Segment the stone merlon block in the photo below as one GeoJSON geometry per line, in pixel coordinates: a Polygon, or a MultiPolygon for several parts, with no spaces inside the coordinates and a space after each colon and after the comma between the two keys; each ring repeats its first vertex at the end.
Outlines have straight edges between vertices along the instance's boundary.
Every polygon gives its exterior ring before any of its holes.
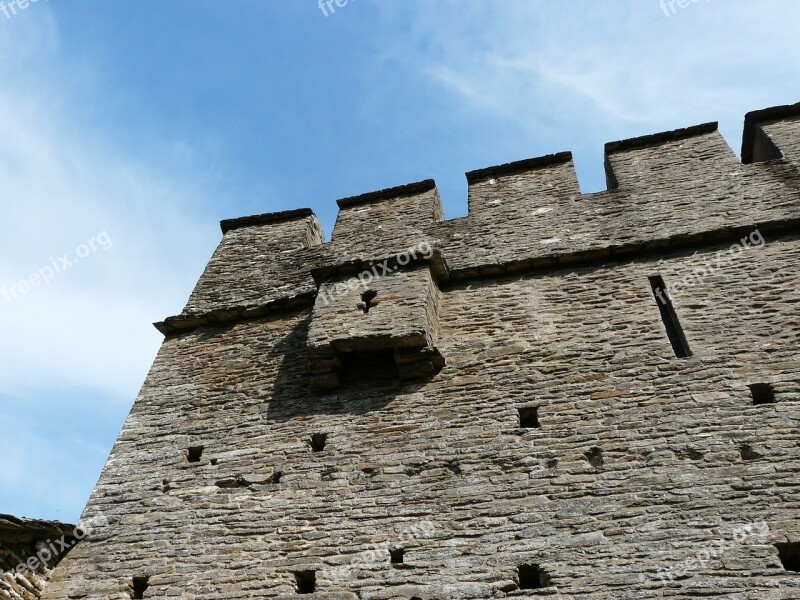
{"type": "Polygon", "coordinates": [[[379,252],[395,243],[422,238],[431,225],[442,220],[443,216],[441,201],[433,179],[353,197],[338,200],[339,211],[332,237],[333,242],[337,247],[349,249],[351,253],[364,252],[379,252]]]}
{"type": "Polygon", "coordinates": [[[744,132],[742,146],[742,162],[746,164],[769,161],[783,158],[796,164],[800,161],[800,103],[792,105],[773,107],[748,113],[745,118],[744,132]]]}
{"type": "Polygon", "coordinates": [[[259,307],[287,294],[314,293],[315,287],[298,252],[303,249],[319,245],[323,242],[323,234],[319,221],[310,209],[302,209],[229,220],[221,222],[223,238],[202,275],[184,310],[184,315],[201,314],[221,308],[243,310],[259,307]]]}
{"type": "Polygon", "coordinates": [[[725,174],[741,166],[732,150],[719,133],[717,123],[709,123],[688,128],[605,144],[607,188],[614,190],[628,191],[639,194],[656,194],[679,187],[692,187],[705,180],[717,181],[725,174]]]}
{"type": "Polygon", "coordinates": [[[469,211],[471,217],[485,216],[498,220],[512,219],[529,215],[533,211],[545,207],[557,205],[576,198],[581,195],[571,153],[563,152],[557,154],[511,163],[504,165],[469,172],[466,176],[469,186],[469,211]]]}

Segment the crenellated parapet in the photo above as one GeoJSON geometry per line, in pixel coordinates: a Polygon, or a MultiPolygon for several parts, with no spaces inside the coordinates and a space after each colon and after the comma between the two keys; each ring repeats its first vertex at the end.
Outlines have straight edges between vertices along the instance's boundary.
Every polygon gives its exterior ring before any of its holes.
{"type": "Polygon", "coordinates": [[[313,306],[309,337],[312,371],[320,388],[334,387],[345,370],[343,353],[382,349],[394,352],[399,371],[414,374],[441,368],[436,348],[437,301],[448,281],[495,276],[511,272],[548,270],[651,253],[666,253],[731,239],[757,226],[763,231],[797,231],[800,220],[800,175],[796,169],[800,155],[800,104],[748,113],[740,162],[713,123],[606,144],[607,191],[582,195],[570,153],[565,152],[469,172],[469,216],[445,222],[435,182],[430,180],[339,200],[339,212],[331,241],[326,244],[317,218],[307,209],[222,221],[223,238],[182,313],[156,325],[165,335],[205,324],[251,318],[295,306],[313,306]],[[358,277],[365,272],[377,273],[367,284],[358,277]],[[371,311],[366,291],[381,304],[371,311]],[[414,252],[413,260],[399,262],[414,252]]]}

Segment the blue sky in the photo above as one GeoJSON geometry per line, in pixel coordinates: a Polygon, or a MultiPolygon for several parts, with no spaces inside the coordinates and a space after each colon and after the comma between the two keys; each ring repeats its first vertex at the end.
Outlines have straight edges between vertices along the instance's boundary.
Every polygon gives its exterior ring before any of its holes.
{"type": "Polygon", "coordinates": [[[162,339],[150,323],[179,312],[219,239],[219,219],[307,206],[313,207],[330,237],[338,198],[432,177],[437,181],[448,219],[466,214],[465,171],[564,150],[573,150],[583,192],[604,190],[603,143],[715,120],[738,154],[743,116],[749,110],[798,101],[800,2],[703,0],[672,11],[655,0],[538,1],[534,0],[353,0],[326,17],[314,0],[140,1],[41,0],[0,18],[0,179],[2,183],[0,275],[0,441],[0,513],[76,521],[162,339]]]}

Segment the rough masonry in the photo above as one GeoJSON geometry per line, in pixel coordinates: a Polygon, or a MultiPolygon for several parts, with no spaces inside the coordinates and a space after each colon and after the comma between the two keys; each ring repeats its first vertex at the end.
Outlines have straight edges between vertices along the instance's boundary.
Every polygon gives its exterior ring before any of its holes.
{"type": "MultiPolygon", "coordinates": [[[[56,565],[76,543],[75,527],[55,521],[47,521],[15,518],[9,515],[0,515],[0,597],[4,600],[28,600],[40,597],[56,565]]],[[[77,537],[83,537],[82,533],[77,537]]]]}
{"type": "Polygon", "coordinates": [[[544,597],[572,599],[714,598],[790,600],[800,597],[800,360],[800,104],[747,114],[741,162],[718,133],[715,123],[606,145],[607,192],[581,194],[569,152],[468,173],[469,216],[445,221],[435,184],[427,181],[342,200],[331,241],[325,244],[319,222],[308,209],[223,221],[223,239],[182,312],[156,325],[166,338],[83,515],[104,522],[61,561],[43,595],[47,600],[158,598],[315,598],[321,600],[435,600],[544,597]]]}

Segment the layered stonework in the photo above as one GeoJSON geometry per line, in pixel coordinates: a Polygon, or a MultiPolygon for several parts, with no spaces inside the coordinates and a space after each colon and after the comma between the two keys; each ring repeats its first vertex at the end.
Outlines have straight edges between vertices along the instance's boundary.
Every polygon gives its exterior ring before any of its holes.
{"type": "Polygon", "coordinates": [[[438,600],[541,597],[578,599],[717,598],[789,600],[799,597],[800,501],[800,387],[800,195],[798,106],[748,114],[741,163],[711,124],[607,145],[608,191],[581,195],[569,152],[468,173],[470,216],[443,222],[436,186],[428,181],[343,200],[331,241],[325,244],[313,214],[299,210],[224,223],[223,240],[183,312],[157,325],[167,336],[83,516],[105,522],[59,565],[44,598],[314,598],[328,600],[438,600]],[[692,350],[686,359],[675,355],[675,327],[692,350]],[[667,305],[654,296],[654,280],[670,291],[667,305]],[[374,278],[359,277],[381,264],[374,278]]]}
{"type": "Polygon", "coordinates": [[[360,369],[363,355],[390,350],[401,381],[419,379],[432,375],[444,365],[437,348],[439,303],[441,295],[429,265],[418,264],[406,269],[395,263],[384,268],[386,275],[376,268],[357,275],[343,275],[321,284],[313,310],[308,339],[310,367],[312,374],[312,387],[319,390],[339,388],[345,369],[360,369]]]}
{"type": "Polygon", "coordinates": [[[76,542],[74,527],[63,523],[28,519],[21,519],[6,515],[0,515],[0,600],[30,600],[40,598],[55,567],[76,542]]]}

